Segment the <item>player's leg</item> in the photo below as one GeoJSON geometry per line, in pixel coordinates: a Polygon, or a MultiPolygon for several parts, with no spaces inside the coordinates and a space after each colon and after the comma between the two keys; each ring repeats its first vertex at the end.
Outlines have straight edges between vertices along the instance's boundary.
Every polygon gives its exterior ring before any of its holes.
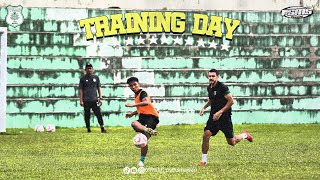
{"type": "Polygon", "coordinates": [[[135,130],[135,131],[143,133],[149,133],[151,135],[157,135],[157,131],[154,130],[148,127],[146,127],[146,125],[148,121],[149,117],[145,115],[141,115],[140,113],[139,118],[139,120],[133,121],[131,124],[131,125],[135,130]]]}
{"type": "Polygon", "coordinates": [[[90,125],[90,117],[91,113],[90,111],[91,107],[89,102],[84,102],[84,106],[83,104],[84,110],[85,122],[87,130],[87,132],[91,133],[89,132],[91,132],[90,125]]]}
{"type": "Polygon", "coordinates": [[[232,146],[236,145],[236,144],[242,140],[242,138],[238,136],[234,136],[233,138],[226,138],[228,144],[232,146]]]}
{"type": "MultiPolygon", "coordinates": [[[[141,156],[145,157],[147,155],[148,149],[148,145],[144,146],[146,147],[141,148],[141,156]]],[[[143,161],[144,161],[144,160],[143,159],[143,161]]]]}
{"type": "Polygon", "coordinates": [[[209,142],[212,135],[211,131],[209,130],[205,130],[203,134],[202,149],[202,161],[198,164],[201,165],[206,165],[207,161],[207,155],[209,148],[209,142]]]}
{"type": "Polygon", "coordinates": [[[151,135],[156,135],[159,133],[155,130],[157,126],[157,125],[159,122],[159,118],[155,116],[151,115],[144,115],[144,119],[146,120],[146,125],[145,123],[146,129],[146,131],[151,135]]]}
{"type": "MultiPolygon", "coordinates": [[[[145,134],[148,139],[151,137],[149,133],[146,132],[145,121],[139,117],[139,120],[133,121],[131,125],[136,132],[140,132],[144,134],[145,134]]],[[[148,149],[148,145],[146,146],[141,148],[140,160],[139,161],[138,165],[139,167],[143,167],[144,166],[144,162],[147,154],[148,149]]]]}
{"type": "Polygon", "coordinates": [[[231,120],[231,116],[227,117],[220,117],[221,125],[221,130],[224,134],[228,144],[232,146],[236,145],[236,144],[242,140],[242,138],[238,136],[234,136],[233,125],[231,120]]]}
{"type": "Polygon", "coordinates": [[[252,136],[248,133],[244,133],[234,136],[232,120],[231,122],[231,116],[230,118],[224,119],[223,120],[221,124],[221,130],[225,135],[227,142],[229,145],[233,146],[240,142],[240,141],[244,139],[248,139],[249,141],[250,137],[252,140],[252,136]]]}
{"type": "Polygon", "coordinates": [[[209,149],[209,144],[211,136],[212,136],[212,132],[209,130],[205,130],[203,134],[202,149],[202,154],[207,154],[209,149]]]}
{"type": "Polygon", "coordinates": [[[217,122],[216,122],[209,118],[209,119],[205,128],[204,129],[202,145],[202,161],[198,164],[201,165],[206,165],[207,161],[207,154],[209,150],[209,144],[211,136],[215,136],[219,130],[218,127],[217,122]]]}
{"type": "Polygon", "coordinates": [[[146,145],[146,146],[141,148],[141,154],[140,159],[138,165],[139,167],[143,167],[144,165],[144,164],[148,150],[148,145],[146,145]]]}
{"type": "Polygon", "coordinates": [[[92,105],[92,109],[94,113],[98,120],[99,126],[100,124],[101,132],[103,133],[107,133],[104,127],[104,124],[103,119],[101,114],[101,110],[99,106],[97,106],[97,103],[95,103],[92,105]]]}
{"type": "MultiPolygon", "coordinates": [[[[158,133],[149,133],[148,129],[150,129],[156,132],[154,129],[156,129],[157,124],[159,123],[159,119],[157,117],[150,115],[146,115],[145,117],[144,115],[144,120],[146,128],[146,132],[144,133],[147,137],[148,139],[153,135],[158,133]]],[[[141,153],[140,160],[138,164],[139,167],[144,166],[144,163],[147,155],[148,149],[148,145],[142,148],[141,149],[141,153]]]]}
{"type": "Polygon", "coordinates": [[[248,131],[243,130],[243,133],[240,134],[235,136],[232,138],[226,138],[226,139],[228,143],[228,144],[233,146],[236,145],[236,144],[244,139],[246,139],[250,142],[254,141],[253,140],[253,139],[252,135],[247,132],[248,131]]]}
{"type": "Polygon", "coordinates": [[[253,142],[253,137],[247,130],[243,130],[242,133],[243,134],[240,134],[243,138],[248,140],[249,142],[253,142]]]}
{"type": "Polygon", "coordinates": [[[140,119],[139,120],[133,121],[131,124],[131,125],[136,132],[139,132],[144,133],[146,128],[142,123],[140,119]]]}

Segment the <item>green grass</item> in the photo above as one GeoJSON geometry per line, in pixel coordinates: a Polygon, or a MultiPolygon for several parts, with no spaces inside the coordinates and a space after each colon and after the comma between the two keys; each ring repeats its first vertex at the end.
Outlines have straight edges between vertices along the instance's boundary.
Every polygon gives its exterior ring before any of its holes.
{"type": "Polygon", "coordinates": [[[245,124],[233,126],[236,135],[243,129],[248,129],[254,137],[254,143],[243,141],[233,147],[227,144],[221,131],[216,137],[211,138],[208,159],[208,164],[205,168],[196,166],[201,159],[201,148],[203,125],[188,125],[162,126],[158,128],[159,136],[150,138],[149,144],[149,153],[146,159],[146,168],[153,168],[153,172],[147,172],[143,174],[123,174],[124,167],[134,167],[138,162],[140,151],[132,143],[132,139],[135,133],[130,127],[108,127],[109,134],[101,134],[98,128],[94,128],[91,134],[86,133],[85,128],[73,129],[59,129],[54,133],[36,133],[31,129],[7,129],[8,135],[0,135],[0,179],[123,179],[241,179],[320,179],[320,152],[319,148],[320,124],[286,125],[261,125],[245,124]],[[166,172],[180,170],[186,172],[166,172]]]}

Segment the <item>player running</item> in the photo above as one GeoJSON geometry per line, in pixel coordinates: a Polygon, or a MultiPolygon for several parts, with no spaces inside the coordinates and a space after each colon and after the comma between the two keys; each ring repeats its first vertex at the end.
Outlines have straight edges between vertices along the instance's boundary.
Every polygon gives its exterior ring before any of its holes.
{"type": "Polygon", "coordinates": [[[234,136],[233,125],[231,119],[231,111],[232,111],[231,107],[234,103],[234,100],[227,86],[222,83],[218,81],[219,77],[219,73],[216,69],[212,69],[208,72],[209,84],[207,88],[209,99],[205,105],[200,111],[200,116],[202,116],[205,110],[209,106],[211,106],[211,110],[210,115],[205,128],[204,129],[202,147],[202,160],[198,165],[206,165],[207,161],[207,155],[209,148],[209,141],[211,136],[215,136],[220,129],[223,132],[229,145],[233,146],[242,140],[246,139],[251,142],[253,141],[253,137],[244,129],[242,134],[234,136]]]}

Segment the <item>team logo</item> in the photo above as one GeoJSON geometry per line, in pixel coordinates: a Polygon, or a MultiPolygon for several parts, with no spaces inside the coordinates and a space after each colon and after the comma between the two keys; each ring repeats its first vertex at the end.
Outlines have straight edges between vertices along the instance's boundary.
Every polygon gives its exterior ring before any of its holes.
{"type": "Polygon", "coordinates": [[[291,6],[293,7],[288,7],[281,10],[282,17],[283,16],[289,18],[304,18],[312,15],[313,14],[313,10],[309,8],[300,6],[291,6]]]}
{"type": "Polygon", "coordinates": [[[9,6],[11,5],[7,6],[7,10],[6,23],[14,27],[16,27],[22,24],[24,20],[24,18],[22,12],[23,7],[21,6],[9,6]]]}

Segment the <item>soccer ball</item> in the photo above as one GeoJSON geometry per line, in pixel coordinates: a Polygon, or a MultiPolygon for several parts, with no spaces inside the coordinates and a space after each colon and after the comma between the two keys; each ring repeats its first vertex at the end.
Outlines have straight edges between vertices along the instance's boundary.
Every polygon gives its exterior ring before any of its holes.
{"type": "Polygon", "coordinates": [[[46,131],[49,132],[55,132],[56,130],[55,126],[51,124],[48,124],[46,128],[46,131]]]}
{"type": "Polygon", "coordinates": [[[44,127],[41,125],[36,125],[34,129],[35,132],[44,132],[44,127]]]}
{"type": "Polygon", "coordinates": [[[148,141],[147,137],[143,134],[142,133],[138,133],[140,134],[135,135],[133,139],[133,142],[136,147],[141,148],[146,146],[148,141]]]}

